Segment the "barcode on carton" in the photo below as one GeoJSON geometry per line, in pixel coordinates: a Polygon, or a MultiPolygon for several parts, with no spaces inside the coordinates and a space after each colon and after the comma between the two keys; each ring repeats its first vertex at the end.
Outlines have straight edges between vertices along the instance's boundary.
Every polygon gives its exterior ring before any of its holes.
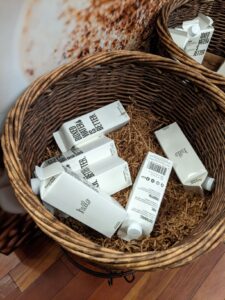
{"type": "Polygon", "coordinates": [[[153,163],[155,162],[150,161],[148,164],[148,169],[152,170],[162,175],[165,175],[167,170],[167,168],[159,164],[153,163]]]}

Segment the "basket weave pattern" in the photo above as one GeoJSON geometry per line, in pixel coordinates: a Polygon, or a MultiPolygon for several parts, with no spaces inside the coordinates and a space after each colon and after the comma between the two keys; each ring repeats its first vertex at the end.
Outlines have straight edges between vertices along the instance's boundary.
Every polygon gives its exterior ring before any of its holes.
{"type": "Polygon", "coordinates": [[[210,84],[202,75],[193,72],[191,68],[185,67],[171,60],[138,52],[116,51],[108,53],[102,53],[82,59],[61,67],[35,81],[18,100],[16,104],[9,114],[5,126],[2,142],[4,154],[4,161],[13,187],[20,202],[41,229],[59,243],[62,247],[78,256],[113,269],[151,270],[160,268],[175,267],[189,262],[203,253],[212,249],[224,240],[225,226],[225,209],[224,192],[225,180],[224,171],[225,167],[224,150],[224,115],[218,107],[225,109],[225,95],[215,86],[210,84]],[[193,235],[183,241],[178,245],[165,251],[127,254],[102,247],[88,240],[59,221],[44,208],[38,197],[33,194],[29,184],[34,167],[42,161],[45,150],[52,142],[52,134],[62,123],[75,117],[119,99],[125,106],[129,104],[131,96],[136,101],[136,105],[160,116],[166,116],[171,122],[178,121],[187,136],[201,157],[210,173],[216,180],[216,188],[210,200],[208,217],[197,227],[193,235]]]}
{"type": "Polygon", "coordinates": [[[173,28],[182,24],[183,21],[195,18],[200,12],[212,18],[214,22],[214,26],[215,30],[210,43],[208,50],[211,53],[221,56],[225,58],[225,0],[171,0],[164,5],[159,14],[156,24],[157,37],[155,38],[158,40],[157,45],[155,48],[156,53],[175,59],[189,66],[193,67],[225,91],[225,78],[217,73],[206,68],[202,65],[198,63],[190,57],[180,48],[174,43],[167,28],[173,28]]]}

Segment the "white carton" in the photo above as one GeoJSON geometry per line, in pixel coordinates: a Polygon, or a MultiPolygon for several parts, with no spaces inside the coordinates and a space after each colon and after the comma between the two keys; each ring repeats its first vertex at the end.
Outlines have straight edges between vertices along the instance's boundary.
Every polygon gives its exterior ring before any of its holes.
{"type": "Polygon", "coordinates": [[[194,19],[186,21],[183,22],[181,27],[182,29],[183,30],[187,32],[190,28],[191,30],[191,35],[194,35],[198,33],[199,31],[199,16],[201,15],[198,15],[198,17],[194,19]]]}
{"type": "Polygon", "coordinates": [[[207,177],[208,173],[205,167],[189,142],[176,122],[175,122],[155,132],[156,137],[158,140],[163,150],[166,155],[173,163],[174,169],[178,177],[183,185],[188,189],[195,190],[201,192],[202,187],[208,190],[212,190],[214,183],[214,179],[207,177]]]}
{"type": "Polygon", "coordinates": [[[223,62],[223,63],[220,67],[217,72],[222,75],[225,76],[225,62],[223,62]]]}
{"type": "Polygon", "coordinates": [[[169,31],[171,36],[173,40],[179,47],[183,49],[185,48],[188,41],[189,40],[187,32],[182,30],[169,28],[169,31]]]}
{"type": "MultiPolygon", "coordinates": [[[[199,26],[195,24],[196,25],[190,26],[187,32],[188,37],[188,41],[183,49],[188,55],[200,63],[202,63],[201,62],[198,57],[199,57],[199,54],[196,52],[198,48],[199,42],[201,38],[201,30],[199,26]]],[[[204,52],[201,56],[202,61],[203,59],[205,53],[204,52]]]]}
{"type": "Polygon", "coordinates": [[[124,221],[121,227],[118,232],[118,236],[125,240],[129,241],[133,239],[137,239],[143,236],[149,236],[154,226],[165,190],[169,177],[172,167],[172,162],[169,160],[156,154],[149,152],[146,157],[140,169],[136,179],[127,204],[126,209],[128,214],[128,218],[124,221]]]}
{"type": "Polygon", "coordinates": [[[63,153],[63,155],[57,158],[51,158],[43,162],[41,166],[45,167],[55,162],[60,162],[63,166],[69,165],[72,170],[78,170],[82,168],[82,162],[85,161],[89,165],[95,164],[99,161],[107,158],[113,156],[117,156],[117,150],[114,141],[108,137],[102,136],[86,144],[78,146],[79,148],[74,146],[68,151],[63,153]]]}
{"type": "MultiPolygon", "coordinates": [[[[47,183],[46,179],[45,181],[41,181],[40,179],[36,178],[31,178],[30,185],[31,183],[32,192],[33,190],[34,194],[39,195],[40,193],[41,185],[43,185],[47,183]]],[[[48,204],[49,203],[43,202],[44,207],[51,213],[54,215],[55,213],[55,208],[48,204]]],[[[40,172],[38,169],[38,173],[40,172]]],[[[43,176],[42,173],[41,176],[43,176]]]]}
{"type": "Polygon", "coordinates": [[[57,176],[52,178],[41,191],[41,196],[42,200],[54,207],[101,233],[110,238],[116,231],[127,215],[125,209],[114,199],[110,196],[102,192],[101,192],[87,181],[81,178],[66,167],[64,167],[64,172],[57,176]]]}
{"type": "MultiPolygon", "coordinates": [[[[40,194],[41,184],[43,185],[47,183],[46,181],[41,182],[38,178],[31,178],[31,186],[32,190],[34,193],[34,194],[38,195],[40,194]]],[[[54,215],[56,210],[54,207],[49,204],[45,202],[43,202],[43,206],[51,213],[54,215]]],[[[70,217],[66,214],[61,212],[60,215],[65,218],[70,217]]]]}
{"type": "Polygon", "coordinates": [[[213,21],[211,18],[200,13],[197,18],[187,21],[183,22],[182,27],[178,27],[173,29],[169,29],[169,30],[174,41],[178,46],[184,50],[187,54],[198,62],[202,63],[204,56],[206,52],[212,36],[214,31],[213,25],[213,21]]]}
{"type": "Polygon", "coordinates": [[[198,18],[199,22],[200,32],[200,36],[198,40],[197,40],[193,38],[193,41],[190,40],[190,44],[192,44],[191,48],[193,49],[194,47],[194,51],[188,49],[188,43],[185,49],[185,51],[197,61],[197,62],[202,63],[214,31],[214,27],[212,26],[213,22],[211,18],[206,16],[202,14],[199,14],[198,18]]]}
{"type": "MultiPolygon", "coordinates": [[[[69,159],[65,165],[82,178],[86,179],[93,185],[106,193],[110,195],[114,194],[125,188],[126,188],[132,184],[129,168],[127,162],[116,156],[112,156],[103,160],[102,160],[95,164],[89,165],[88,160],[83,156],[77,165],[73,164],[71,165],[69,159]]],[[[62,164],[55,162],[50,165],[41,168],[36,166],[35,171],[36,175],[41,181],[45,181],[45,185],[47,185],[47,181],[51,181],[53,176],[57,176],[64,171],[62,164]]],[[[39,183],[42,185],[44,183],[39,183]]]]}
{"type": "Polygon", "coordinates": [[[59,130],[53,134],[53,135],[58,146],[63,153],[70,149],[74,146],[78,146],[87,142],[97,136],[101,136],[117,129],[128,123],[129,117],[119,100],[112,103],[94,111],[86,114],[75,119],[67,122],[63,124],[59,130]]]}
{"type": "Polygon", "coordinates": [[[95,186],[106,193],[112,195],[128,187],[132,184],[131,176],[127,162],[118,157],[114,156],[103,160],[93,165],[89,165],[83,160],[83,166],[78,173],[81,177],[86,179],[95,186]]]}

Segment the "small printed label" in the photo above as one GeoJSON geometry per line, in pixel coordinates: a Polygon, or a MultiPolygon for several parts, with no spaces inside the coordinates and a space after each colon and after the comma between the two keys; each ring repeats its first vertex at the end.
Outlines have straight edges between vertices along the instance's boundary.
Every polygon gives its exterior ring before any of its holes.
{"type": "Polygon", "coordinates": [[[83,158],[79,160],[79,163],[81,168],[81,172],[85,179],[89,179],[95,176],[94,172],[89,168],[88,161],[86,157],[83,157],[83,158]]]}
{"type": "Polygon", "coordinates": [[[44,162],[42,166],[45,167],[46,167],[56,162],[58,162],[58,159],[54,157],[52,158],[50,158],[45,161],[44,162]]]}
{"type": "Polygon", "coordinates": [[[73,126],[69,127],[69,130],[72,136],[75,141],[78,141],[82,139],[82,137],[78,130],[76,126],[73,126]]]}
{"type": "Polygon", "coordinates": [[[199,41],[199,44],[204,45],[204,44],[208,44],[210,40],[209,37],[210,39],[210,34],[212,33],[208,32],[204,32],[206,33],[202,33],[199,41]]]}
{"type": "Polygon", "coordinates": [[[199,182],[202,182],[202,177],[198,178],[196,178],[192,180],[191,179],[191,184],[195,184],[199,182]]]}
{"type": "Polygon", "coordinates": [[[204,50],[196,50],[194,54],[194,56],[200,56],[204,55],[206,50],[202,49],[204,50]]]}
{"type": "Polygon", "coordinates": [[[72,147],[72,148],[65,153],[64,154],[64,158],[69,160],[70,159],[74,158],[79,155],[83,153],[83,151],[75,146],[72,147]]]}
{"type": "Polygon", "coordinates": [[[54,176],[52,177],[48,180],[46,185],[43,187],[46,189],[50,187],[56,179],[57,177],[58,176],[54,176]]]}
{"type": "Polygon", "coordinates": [[[96,113],[94,113],[89,116],[89,119],[94,127],[92,129],[88,130],[84,123],[81,119],[76,120],[73,126],[69,127],[69,131],[76,142],[90,135],[94,134],[99,131],[103,130],[104,128],[99,119],[96,113]]]}
{"type": "Polygon", "coordinates": [[[81,169],[82,169],[88,166],[88,161],[86,157],[84,156],[83,158],[79,160],[79,162],[81,169]]]}
{"type": "Polygon", "coordinates": [[[77,156],[83,153],[83,151],[79,148],[75,146],[74,145],[71,149],[71,152],[76,156],[77,156]]]}
{"type": "Polygon", "coordinates": [[[188,154],[188,150],[187,152],[186,148],[182,148],[181,150],[175,152],[175,156],[181,158],[182,158],[184,154],[188,154]]]}
{"type": "Polygon", "coordinates": [[[150,219],[142,215],[140,215],[140,218],[148,222],[153,224],[154,222],[155,217],[154,219],[150,219]]]}
{"type": "Polygon", "coordinates": [[[161,174],[161,175],[165,175],[167,170],[167,168],[161,165],[155,163],[151,161],[150,161],[147,166],[150,170],[154,171],[161,174]]]}
{"type": "MultiPolygon", "coordinates": [[[[88,164],[88,161],[86,157],[82,157],[79,161],[80,169],[81,167],[80,171],[83,177],[83,179],[89,180],[90,179],[96,176],[95,174],[90,168],[88,164]]],[[[92,181],[92,185],[97,188],[99,187],[99,183],[97,179],[93,182],[92,181]]],[[[66,166],[68,169],[72,170],[71,166],[72,165],[68,164],[66,166]]]]}
{"type": "Polygon", "coordinates": [[[93,183],[92,181],[92,185],[96,187],[97,188],[99,188],[99,184],[97,178],[93,183]]]}
{"type": "Polygon", "coordinates": [[[76,211],[81,213],[84,214],[89,206],[90,206],[91,202],[89,199],[84,199],[86,200],[82,200],[80,204],[80,208],[76,209],[76,211]]]}
{"type": "Polygon", "coordinates": [[[95,176],[95,174],[91,171],[89,167],[86,167],[81,169],[81,173],[82,173],[85,179],[89,179],[95,176]]]}
{"type": "Polygon", "coordinates": [[[62,162],[66,160],[72,159],[73,158],[77,156],[73,153],[74,152],[69,151],[67,152],[63,155],[63,157],[62,161],[59,162],[62,162]]]}
{"type": "Polygon", "coordinates": [[[58,160],[61,164],[62,163],[66,161],[68,159],[63,155],[59,157],[58,160]]]}
{"type": "Polygon", "coordinates": [[[196,47],[196,49],[193,55],[194,57],[199,56],[204,56],[205,53],[207,49],[207,47],[210,41],[212,33],[210,30],[209,32],[205,32],[201,34],[200,38],[196,47]]]}
{"type": "Polygon", "coordinates": [[[159,194],[153,191],[153,193],[149,193],[149,197],[154,200],[156,201],[160,201],[160,198],[155,195],[157,194],[159,194]]]}
{"type": "Polygon", "coordinates": [[[72,171],[68,168],[63,166],[64,169],[66,173],[70,174],[70,175],[83,183],[90,188],[98,193],[99,193],[99,191],[97,187],[96,189],[96,185],[93,185],[85,179],[80,176],[79,176],[74,172],[72,171]]]}
{"type": "Polygon", "coordinates": [[[96,113],[93,114],[89,116],[91,117],[89,117],[91,122],[92,122],[93,125],[96,130],[96,131],[100,131],[104,129],[104,128],[100,121],[99,120],[99,119],[96,114],[96,113]]]}

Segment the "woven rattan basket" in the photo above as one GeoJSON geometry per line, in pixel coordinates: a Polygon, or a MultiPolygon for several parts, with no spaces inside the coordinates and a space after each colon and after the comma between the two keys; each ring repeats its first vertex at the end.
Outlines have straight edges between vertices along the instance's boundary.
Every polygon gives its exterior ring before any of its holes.
{"type": "Polygon", "coordinates": [[[174,43],[167,28],[173,28],[183,23],[183,21],[192,19],[197,16],[199,12],[211,17],[214,22],[214,26],[215,30],[208,49],[208,52],[225,58],[225,0],[171,0],[164,5],[159,14],[156,24],[156,28],[157,34],[156,33],[157,46],[154,52],[178,60],[187,65],[195,68],[215,84],[225,91],[225,77],[209,69],[198,63],[190,57],[180,48],[174,43]]]}
{"type": "Polygon", "coordinates": [[[212,85],[199,73],[193,73],[193,69],[184,66],[172,60],[139,52],[118,51],[109,53],[104,53],[84,58],[61,67],[35,81],[18,100],[16,104],[9,114],[5,126],[2,142],[4,154],[4,161],[11,181],[20,202],[42,230],[70,252],[113,270],[149,270],[179,266],[189,262],[200,255],[216,247],[225,237],[225,213],[224,188],[225,184],[224,130],[225,95],[216,86],[212,85]],[[208,216],[198,225],[193,234],[168,250],[130,254],[125,253],[102,247],[85,238],[59,221],[44,208],[38,197],[33,194],[29,184],[31,176],[35,165],[41,162],[46,148],[52,141],[52,133],[65,121],[114,101],[119,98],[126,107],[133,98],[137,106],[159,116],[166,116],[171,121],[178,121],[204,162],[211,175],[216,178],[216,187],[210,199],[208,216]]]}

